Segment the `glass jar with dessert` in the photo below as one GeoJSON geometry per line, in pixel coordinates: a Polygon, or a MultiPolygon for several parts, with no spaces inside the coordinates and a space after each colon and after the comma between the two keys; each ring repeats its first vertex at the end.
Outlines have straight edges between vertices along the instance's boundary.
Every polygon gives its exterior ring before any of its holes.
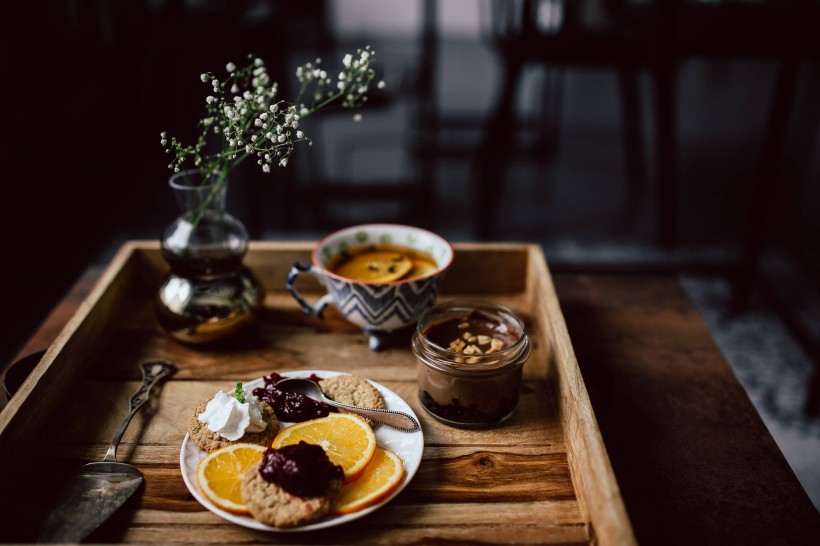
{"type": "Polygon", "coordinates": [[[424,408],[436,419],[449,425],[464,428],[479,428],[495,426],[507,420],[517,407],[523,367],[530,353],[530,344],[522,318],[513,310],[500,304],[482,301],[450,300],[434,306],[420,317],[411,344],[417,359],[419,398],[424,408]]]}

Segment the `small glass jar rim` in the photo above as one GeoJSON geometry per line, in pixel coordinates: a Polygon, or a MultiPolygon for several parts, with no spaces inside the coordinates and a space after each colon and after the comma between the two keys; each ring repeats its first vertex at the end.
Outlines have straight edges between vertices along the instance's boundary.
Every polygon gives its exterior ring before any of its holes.
{"type": "Polygon", "coordinates": [[[523,365],[529,355],[530,346],[523,319],[516,311],[504,305],[484,300],[474,299],[455,299],[442,302],[425,311],[418,320],[416,330],[418,338],[413,341],[414,352],[428,364],[440,370],[449,372],[486,373],[490,374],[506,372],[512,367],[523,365]],[[474,355],[468,356],[479,361],[470,363],[458,363],[456,358],[466,358],[463,353],[454,352],[431,341],[424,333],[425,328],[438,314],[451,314],[455,316],[464,312],[468,313],[474,310],[486,313],[507,323],[511,320],[520,333],[517,341],[508,347],[490,354],[474,355]],[[435,352],[438,358],[432,358],[431,355],[421,354],[419,347],[419,337],[435,352]],[[488,362],[480,362],[484,358],[488,362]]]}

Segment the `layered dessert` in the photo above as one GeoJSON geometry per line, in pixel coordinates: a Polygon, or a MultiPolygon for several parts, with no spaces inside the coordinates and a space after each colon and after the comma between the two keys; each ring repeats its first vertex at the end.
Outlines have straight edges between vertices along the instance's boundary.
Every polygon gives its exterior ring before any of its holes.
{"type": "Polygon", "coordinates": [[[530,351],[522,319],[505,307],[490,303],[446,302],[430,310],[420,321],[413,343],[413,348],[418,360],[418,372],[417,377],[420,401],[428,412],[441,421],[455,426],[472,427],[492,426],[506,420],[517,407],[523,365],[530,351]]]}

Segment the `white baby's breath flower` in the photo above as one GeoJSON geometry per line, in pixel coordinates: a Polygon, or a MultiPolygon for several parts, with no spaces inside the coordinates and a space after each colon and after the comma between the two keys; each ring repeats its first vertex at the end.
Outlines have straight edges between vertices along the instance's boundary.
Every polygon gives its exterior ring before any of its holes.
{"type": "MultiPolygon", "coordinates": [[[[164,152],[174,156],[168,167],[176,173],[191,165],[224,181],[233,169],[249,156],[255,156],[264,173],[269,173],[274,165],[286,167],[297,142],[314,143],[301,131],[302,119],[327,107],[360,108],[367,99],[368,87],[374,83],[375,72],[371,67],[376,55],[368,46],[342,58],[343,69],[339,72],[338,81],[335,86],[318,58],[295,69],[300,82],[298,96],[293,100],[278,98],[279,84],[272,81],[261,58],[250,55],[245,66],[239,67],[231,61],[224,65],[227,75],[223,81],[210,72],[200,73],[202,83],[209,83],[213,91],[205,97],[205,114],[199,122],[200,133],[194,145],[185,145],[162,130],[160,141],[164,152]]],[[[357,122],[362,121],[361,113],[357,112],[352,118],[357,122]]],[[[376,87],[383,88],[385,83],[379,80],[376,87]]]]}

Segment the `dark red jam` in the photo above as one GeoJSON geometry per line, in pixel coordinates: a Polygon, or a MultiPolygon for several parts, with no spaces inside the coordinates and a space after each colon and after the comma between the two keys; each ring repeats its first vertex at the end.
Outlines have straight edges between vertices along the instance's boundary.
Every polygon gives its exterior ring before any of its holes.
{"type": "Polygon", "coordinates": [[[331,482],[344,479],[344,472],[341,466],[331,463],[324,449],[317,445],[301,441],[297,444],[285,446],[278,449],[269,448],[264,452],[259,471],[262,478],[269,482],[277,485],[289,493],[301,497],[316,497],[325,496],[328,492],[331,482]]]}
{"type": "MultiPolygon", "coordinates": [[[[287,392],[277,389],[275,385],[285,377],[273,372],[270,376],[263,376],[264,387],[255,388],[251,393],[272,407],[279,420],[289,422],[298,422],[325,417],[331,412],[337,412],[334,408],[308,397],[304,394],[287,392]]],[[[316,381],[321,379],[313,373],[309,378],[316,381]]]]}

